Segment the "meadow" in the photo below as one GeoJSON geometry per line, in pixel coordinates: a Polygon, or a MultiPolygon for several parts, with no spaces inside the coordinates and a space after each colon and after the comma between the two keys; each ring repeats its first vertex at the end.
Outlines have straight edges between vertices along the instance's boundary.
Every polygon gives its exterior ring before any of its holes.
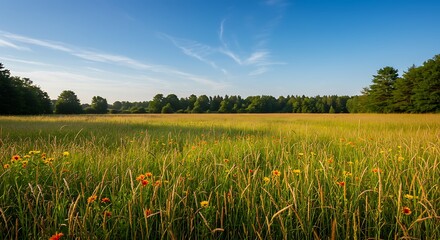
{"type": "Polygon", "coordinates": [[[104,115],[0,117],[0,239],[132,239],[440,239],[440,115],[419,115],[335,114],[323,115],[301,114],[229,115],[203,114],[173,115],[104,115]]]}

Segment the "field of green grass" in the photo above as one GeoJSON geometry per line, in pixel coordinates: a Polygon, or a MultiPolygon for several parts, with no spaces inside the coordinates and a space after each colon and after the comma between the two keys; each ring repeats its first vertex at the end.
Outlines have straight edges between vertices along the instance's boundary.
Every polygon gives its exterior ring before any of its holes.
{"type": "Polygon", "coordinates": [[[236,115],[120,115],[84,116],[0,117],[0,239],[47,239],[51,237],[63,239],[377,239],[440,239],[440,115],[304,115],[300,114],[236,115]]]}

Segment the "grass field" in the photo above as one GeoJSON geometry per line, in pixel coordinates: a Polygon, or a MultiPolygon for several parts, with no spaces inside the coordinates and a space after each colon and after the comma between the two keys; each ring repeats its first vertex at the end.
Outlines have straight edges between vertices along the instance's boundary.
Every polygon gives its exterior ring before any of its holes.
{"type": "Polygon", "coordinates": [[[66,239],[322,239],[440,239],[440,115],[204,115],[134,115],[11,117],[0,117],[0,239],[47,239],[52,236],[66,239]]]}

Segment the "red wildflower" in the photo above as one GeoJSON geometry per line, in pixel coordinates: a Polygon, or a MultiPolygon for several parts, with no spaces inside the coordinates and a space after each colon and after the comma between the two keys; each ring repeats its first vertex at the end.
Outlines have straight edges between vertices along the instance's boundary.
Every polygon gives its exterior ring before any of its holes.
{"type": "Polygon", "coordinates": [[[143,186],[149,185],[147,184],[150,183],[146,180],[143,180],[141,181],[142,185],[143,186]]]}
{"type": "Polygon", "coordinates": [[[345,185],[345,182],[343,181],[339,182],[337,182],[337,186],[338,185],[342,187],[346,186],[345,185]]]}
{"type": "Polygon", "coordinates": [[[110,199],[106,197],[104,198],[102,198],[101,202],[104,203],[110,203],[110,199]]]}
{"type": "Polygon", "coordinates": [[[51,240],[58,240],[65,234],[61,233],[57,233],[53,235],[48,239],[51,240]]]}
{"type": "Polygon", "coordinates": [[[410,208],[405,206],[405,207],[402,208],[402,213],[406,215],[410,215],[412,212],[410,208]]]}
{"type": "Polygon", "coordinates": [[[146,217],[150,216],[152,214],[152,210],[150,209],[146,209],[144,212],[146,217]]]}
{"type": "Polygon", "coordinates": [[[112,213],[109,211],[104,211],[104,213],[103,213],[105,217],[111,217],[112,213]]]}

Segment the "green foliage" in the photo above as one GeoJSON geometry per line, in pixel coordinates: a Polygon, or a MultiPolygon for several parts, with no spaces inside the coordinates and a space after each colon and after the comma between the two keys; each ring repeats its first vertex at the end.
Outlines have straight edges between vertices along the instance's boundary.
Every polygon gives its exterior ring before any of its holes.
{"type": "Polygon", "coordinates": [[[5,69],[0,62],[0,115],[8,114],[9,115],[26,115],[47,114],[52,113],[52,104],[46,92],[42,91],[39,87],[34,85],[30,79],[10,76],[9,70],[5,69]]]}
{"type": "Polygon", "coordinates": [[[55,105],[55,113],[58,114],[79,114],[83,112],[80,102],[76,95],[73,91],[69,90],[64,90],[59,96],[55,105]]]}
{"type": "Polygon", "coordinates": [[[436,55],[431,59],[423,63],[423,65],[418,67],[414,66],[410,67],[399,79],[397,70],[391,67],[386,67],[378,70],[378,74],[374,76],[372,85],[364,89],[364,93],[361,98],[352,98],[347,105],[351,112],[377,112],[381,113],[394,112],[420,113],[435,112],[440,112],[440,55],[436,55]]]}
{"type": "Polygon", "coordinates": [[[92,98],[91,107],[93,110],[94,108],[95,113],[102,114],[107,113],[108,111],[108,104],[106,99],[99,96],[95,96],[92,98]]]}
{"type": "Polygon", "coordinates": [[[381,113],[392,112],[391,106],[392,102],[391,102],[393,94],[392,95],[395,85],[395,83],[398,78],[398,70],[388,66],[377,71],[377,75],[374,75],[372,82],[374,83],[369,86],[370,87],[365,89],[365,93],[368,97],[369,101],[368,102],[368,108],[373,112],[377,112],[381,113]]]}

